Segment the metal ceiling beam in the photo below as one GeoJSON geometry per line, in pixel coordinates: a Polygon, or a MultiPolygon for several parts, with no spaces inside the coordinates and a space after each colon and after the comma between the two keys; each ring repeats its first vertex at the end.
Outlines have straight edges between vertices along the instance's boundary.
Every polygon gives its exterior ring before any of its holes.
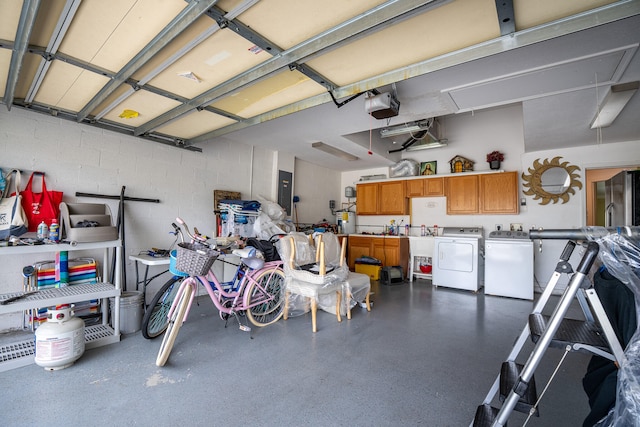
{"type": "Polygon", "coordinates": [[[514,9],[513,4],[513,0],[495,0],[496,7],[498,19],[500,27],[501,36],[503,36],[514,33],[516,31],[514,9]]]}
{"type": "Polygon", "coordinates": [[[216,0],[190,2],[186,8],[178,15],[148,44],[130,61],[122,68],[108,84],[104,86],[82,110],[78,113],[77,120],[79,122],[83,120],[124,82],[183,31],[187,28],[218,1],[216,0]]]}
{"type": "MultiPolygon", "coordinates": [[[[228,15],[221,9],[214,6],[206,14],[216,21],[221,28],[227,28],[271,55],[274,56],[280,55],[283,51],[283,49],[239,21],[235,19],[229,19],[228,15]]],[[[299,64],[289,64],[289,68],[300,72],[326,88],[328,90],[333,90],[337,85],[310,67],[299,64]]]]}
{"type": "Polygon", "coordinates": [[[25,99],[27,103],[32,102],[36,95],[46,75],[51,64],[52,59],[50,55],[54,55],[57,51],[73,19],[82,0],[67,0],[50,39],[46,49],[48,55],[44,56],[41,60],[33,80],[28,91],[25,99]]]}
{"type": "MultiPolygon", "coordinates": [[[[340,87],[333,91],[336,98],[342,98],[390,84],[475,60],[548,40],[634,16],[640,15],[640,2],[636,0],[628,0],[606,6],[516,33],[512,35],[492,40],[485,43],[426,60],[416,64],[398,69],[351,84],[340,87]]],[[[246,119],[241,123],[235,123],[188,140],[187,144],[203,143],[220,136],[257,124],[332,101],[328,94],[322,94],[246,119]]]]}
{"type": "Polygon", "coordinates": [[[40,4],[40,0],[24,0],[18,24],[14,46],[10,62],[10,65],[5,88],[4,98],[3,99],[9,111],[14,99],[15,90],[22,65],[24,54],[26,53],[30,37],[40,4]]]}
{"type": "Polygon", "coordinates": [[[405,0],[390,0],[370,10],[350,19],[335,27],[305,41],[285,51],[233,78],[213,88],[194,98],[187,103],[175,108],[148,122],[136,129],[136,135],[144,134],[202,105],[208,104],[244,86],[262,79],[279,70],[297,62],[315,53],[373,27],[380,26],[389,20],[404,14],[433,1],[405,0]]]}

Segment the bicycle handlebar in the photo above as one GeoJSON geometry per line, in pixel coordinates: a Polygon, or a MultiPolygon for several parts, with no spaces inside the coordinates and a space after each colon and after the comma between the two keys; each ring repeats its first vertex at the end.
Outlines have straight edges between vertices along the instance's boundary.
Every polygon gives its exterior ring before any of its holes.
{"type": "Polygon", "coordinates": [[[176,220],[182,227],[186,232],[189,237],[190,237],[192,241],[199,242],[203,243],[207,241],[206,237],[199,234],[196,228],[194,234],[191,233],[188,226],[184,220],[177,216],[176,220]]]}

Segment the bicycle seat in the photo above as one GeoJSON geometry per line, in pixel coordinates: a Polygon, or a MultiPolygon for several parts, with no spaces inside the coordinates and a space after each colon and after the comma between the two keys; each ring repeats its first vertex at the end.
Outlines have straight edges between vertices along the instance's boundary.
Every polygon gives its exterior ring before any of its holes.
{"type": "Polygon", "coordinates": [[[246,247],[242,249],[233,249],[232,254],[240,257],[241,258],[247,258],[255,256],[256,252],[256,248],[249,246],[246,247]]]}
{"type": "Polygon", "coordinates": [[[245,258],[242,258],[241,262],[250,268],[250,269],[255,270],[261,269],[264,265],[264,260],[256,257],[249,257],[245,258]]]}

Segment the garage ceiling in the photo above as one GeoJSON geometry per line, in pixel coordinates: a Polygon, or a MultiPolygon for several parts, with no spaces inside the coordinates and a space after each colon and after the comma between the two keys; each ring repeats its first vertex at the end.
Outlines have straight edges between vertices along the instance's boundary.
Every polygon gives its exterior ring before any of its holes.
{"type": "MultiPolygon", "coordinates": [[[[564,98],[575,101],[591,96],[583,115],[573,111],[576,121],[585,120],[585,133],[597,107],[593,96],[580,93],[598,87],[603,99],[611,84],[638,79],[639,1],[573,0],[440,0],[422,1],[400,0],[219,0],[83,0],[0,0],[0,95],[7,108],[25,108],[191,150],[222,140],[237,140],[289,152],[305,160],[336,169],[346,170],[386,165],[398,158],[381,149],[375,156],[362,156],[368,130],[409,120],[441,116],[520,102],[525,113],[525,137],[528,151],[546,148],[530,141],[562,139],[566,145],[575,143],[557,128],[553,137],[541,133],[539,124],[529,122],[528,114],[543,122],[548,104],[562,108],[564,98]],[[400,116],[387,120],[372,120],[363,109],[363,94],[392,90],[392,83],[401,102],[400,116]],[[357,165],[311,149],[311,144],[320,140],[364,159],[357,165]]],[[[618,123],[620,138],[639,138],[637,94],[627,108],[636,110],[625,126],[622,115],[618,123]]]]}

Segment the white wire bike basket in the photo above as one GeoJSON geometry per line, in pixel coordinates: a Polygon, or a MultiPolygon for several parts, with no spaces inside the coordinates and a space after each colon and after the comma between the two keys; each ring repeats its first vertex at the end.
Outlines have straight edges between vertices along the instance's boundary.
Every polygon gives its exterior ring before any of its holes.
{"type": "Polygon", "coordinates": [[[176,269],[192,276],[202,276],[206,275],[219,255],[218,251],[211,249],[205,245],[195,243],[179,243],[177,248],[176,265],[176,269]]]}

